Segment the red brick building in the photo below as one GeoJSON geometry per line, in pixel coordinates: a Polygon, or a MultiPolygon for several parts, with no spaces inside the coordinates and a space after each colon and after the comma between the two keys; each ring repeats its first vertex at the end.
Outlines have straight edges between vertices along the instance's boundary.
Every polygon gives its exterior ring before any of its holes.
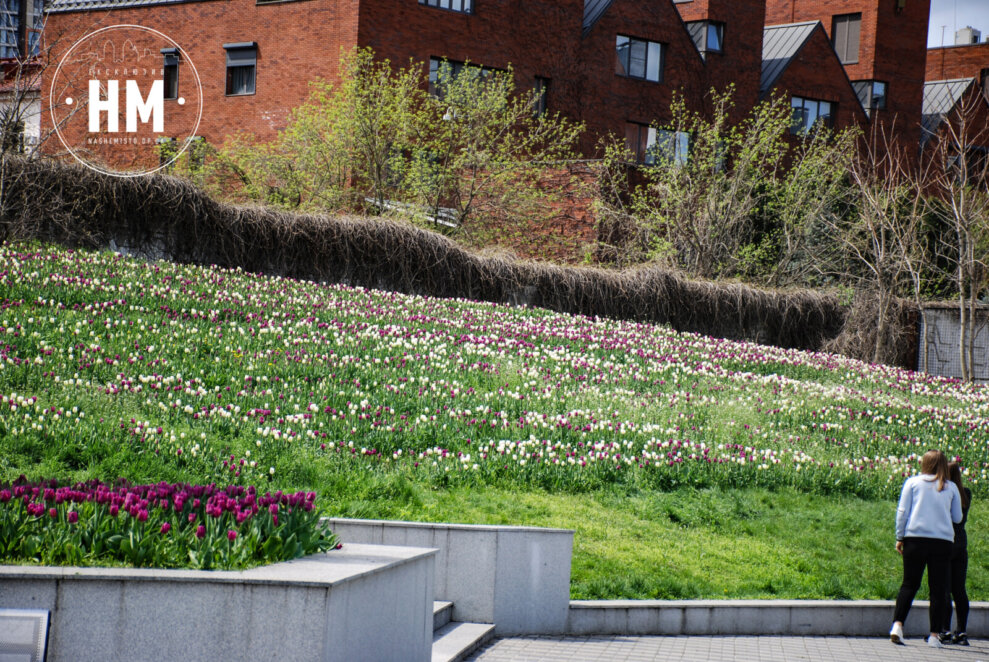
{"type": "MultiPolygon", "coordinates": [[[[925,46],[931,0],[53,0],[46,29],[47,39],[66,44],[99,27],[117,24],[143,25],[161,30],[183,47],[189,61],[163,53],[161,67],[176,72],[179,93],[191,83],[190,62],[195,64],[201,80],[204,112],[197,134],[216,144],[235,131],[248,131],[265,139],[287,125],[289,112],[306,98],[309,80],[336,80],[341,49],[370,46],[378,56],[400,64],[415,59],[426,69],[442,59],[499,68],[513,66],[519,87],[545,90],[547,108],[586,123],[588,130],[580,149],[591,158],[601,134],[625,135],[640,155],[656,135],[649,125],[665,120],[673,93],[683,93],[690,107],[703,111],[708,90],[734,84],[739,115],[773,93],[792,97],[796,122],[825,121],[837,126],[891,126],[906,143],[920,144],[925,71],[930,79],[931,66],[925,46]]],[[[944,76],[957,78],[956,65],[975,76],[989,65],[989,45],[942,54],[944,76]]]]}
{"type": "Polygon", "coordinates": [[[864,128],[869,131],[877,124],[887,127],[907,144],[917,145],[920,141],[920,127],[925,71],[926,43],[930,11],[930,0],[767,0],[767,24],[820,20],[870,121],[864,128]]]}
{"type": "Polygon", "coordinates": [[[970,164],[976,171],[983,172],[989,147],[989,42],[978,42],[978,32],[967,28],[957,33],[955,45],[929,49],[927,54],[922,139],[925,145],[932,139],[946,136],[966,140],[965,148],[970,164]]]}
{"type": "Polygon", "coordinates": [[[926,81],[934,81],[967,78],[976,78],[985,90],[989,80],[989,41],[973,44],[965,44],[928,49],[926,63],[926,81]]]}

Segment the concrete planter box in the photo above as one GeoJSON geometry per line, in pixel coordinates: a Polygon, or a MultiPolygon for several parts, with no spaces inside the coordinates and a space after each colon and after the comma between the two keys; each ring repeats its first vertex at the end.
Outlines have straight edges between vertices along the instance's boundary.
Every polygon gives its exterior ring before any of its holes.
{"type": "Polygon", "coordinates": [[[435,599],[454,602],[453,620],[496,624],[496,635],[563,633],[567,622],[573,534],[573,530],[496,526],[445,524],[330,518],[327,523],[343,542],[429,547],[437,549],[435,599]]]}
{"type": "MultiPolygon", "coordinates": [[[[567,634],[578,635],[804,635],[885,636],[891,627],[894,604],[889,601],[837,601],[763,600],[675,601],[620,600],[616,601],[571,601],[567,629],[567,634]]],[[[915,601],[905,624],[905,635],[919,636],[928,633],[928,602],[915,601]]],[[[989,603],[972,603],[967,632],[975,637],[989,635],[989,603]]]]}
{"type": "Polygon", "coordinates": [[[240,572],[137,569],[0,566],[0,608],[51,610],[48,662],[132,661],[292,660],[296,662],[320,662],[360,660],[428,661],[431,656],[434,549],[346,544],[340,550],[240,572]]]}

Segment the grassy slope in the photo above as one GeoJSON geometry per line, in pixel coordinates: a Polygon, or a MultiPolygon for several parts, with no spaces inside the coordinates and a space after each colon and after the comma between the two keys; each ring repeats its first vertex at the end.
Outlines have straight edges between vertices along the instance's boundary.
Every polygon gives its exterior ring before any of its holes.
{"type": "MultiPolygon", "coordinates": [[[[322,290],[225,273],[218,275],[167,264],[152,268],[83,256],[8,256],[7,266],[20,272],[0,281],[0,323],[9,329],[0,340],[0,395],[39,398],[36,404],[0,409],[0,481],[25,473],[33,478],[230,481],[224,457],[264,460],[236,480],[284,489],[316,489],[332,515],[563,527],[576,529],[572,593],[575,598],[891,598],[899,583],[899,558],[892,549],[893,498],[911,453],[933,444],[957,449],[984,478],[985,444],[984,424],[985,392],[919,380],[903,389],[901,375],[782,351],[764,358],[761,350],[619,324],[564,319],[549,313],[322,290]],[[660,440],[680,432],[715,448],[720,443],[748,444],[779,453],[782,462],[760,471],[751,450],[734,452],[751,459],[738,463],[616,468],[614,459],[581,469],[494,459],[475,471],[454,465],[451,473],[407,455],[435,445],[475,454],[477,440],[526,439],[531,432],[558,444],[576,444],[585,437],[554,421],[574,420],[573,409],[597,410],[591,439],[638,441],[652,433],[611,429],[609,421],[631,424],[661,423],[660,440]],[[365,397],[376,417],[383,402],[394,409],[383,423],[408,426],[403,415],[449,403],[476,412],[393,432],[321,412],[327,401],[341,411],[365,397]],[[506,409],[514,419],[523,410],[549,413],[552,425],[488,428],[474,421],[479,406],[506,409]],[[538,358],[524,371],[510,344],[445,342],[465,331],[483,339],[492,332],[534,343],[538,358]],[[326,342],[313,335],[293,343],[314,327],[285,322],[283,310],[351,324],[326,342]],[[396,368],[366,361],[420,352],[400,336],[404,329],[415,329],[428,347],[428,363],[396,368]],[[326,393],[311,421],[275,421],[326,393]],[[345,438],[383,450],[380,455],[350,455],[335,446],[345,438]],[[655,355],[640,358],[631,350],[602,348],[602,342],[624,337],[655,355]],[[248,286],[262,287],[256,301],[241,302],[229,292],[248,286]],[[263,424],[297,434],[278,442],[257,432],[263,424]],[[278,334],[243,334],[266,316],[278,334]],[[366,321],[399,329],[398,338],[360,327],[366,321]],[[495,371],[457,368],[460,361],[492,362],[495,371]],[[286,412],[261,421],[252,410],[279,406],[286,412]],[[272,377],[260,387],[243,386],[245,373],[272,377]],[[498,391],[532,393],[523,406],[498,391]],[[403,381],[408,375],[430,385],[425,392],[403,381]],[[540,335],[565,331],[582,324],[581,336],[540,335]],[[237,402],[243,420],[219,411],[237,402]],[[281,289],[306,295],[286,304],[281,289]],[[790,379],[759,382],[759,375],[785,375],[790,379]],[[810,465],[799,457],[805,449],[818,459],[810,465]],[[337,355],[313,359],[330,346],[337,355]],[[226,310],[204,314],[202,308],[216,305],[226,310]],[[177,398],[194,409],[166,404],[177,398]],[[393,462],[393,449],[408,453],[393,462]],[[244,322],[241,311],[257,316],[244,322]]],[[[974,600],[989,597],[989,567],[982,560],[988,532],[982,513],[983,483],[973,484],[977,495],[970,524],[970,591],[974,600]]]]}

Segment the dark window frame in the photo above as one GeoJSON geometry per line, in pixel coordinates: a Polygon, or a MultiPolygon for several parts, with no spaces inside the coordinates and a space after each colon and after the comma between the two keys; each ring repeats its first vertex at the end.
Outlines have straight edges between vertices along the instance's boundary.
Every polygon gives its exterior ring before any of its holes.
{"type": "Polygon", "coordinates": [[[466,70],[475,70],[481,77],[486,77],[494,73],[507,73],[502,69],[434,56],[430,56],[429,61],[428,86],[428,91],[430,95],[442,100],[444,96],[437,88],[439,70],[445,64],[451,68],[451,75],[454,79],[466,70]]]}
{"type": "Polygon", "coordinates": [[[858,64],[861,48],[861,38],[862,12],[841,14],[832,16],[832,28],[831,37],[832,45],[842,64],[858,64]],[[850,53],[851,39],[851,26],[855,26],[855,43],[854,54],[850,53]],[[843,33],[839,35],[841,25],[845,25],[843,33]]]}
{"type": "Polygon", "coordinates": [[[616,59],[615,72],[618,76],[660,84],[664,83],[665,73],[666,51],[667,45],[664,43],[617,33],[616,38],[615,55],[616,59]],[[644,44],[644,56],[642,62],[643,76],[632,74],[632,50],[635,43],[644,44]],[[649,67],[650,61],[649,54],[653,46],[657,47],[659,53],[658,57],[657,78],[649,78],[649,67]],[[628,54],[624,59],[619,49],[623,45],[621,39],[626,40],[625,44],[628,50],[628,54]]]}
{"type": "Polygon", "coordinates": [[[888,81],[877,80],[873,79],[852,81],[853,87],[860,102],[868,114],[875,110],[886,110],[888,105],[889,85],[888,81]],[[882,94],[876,94],[876,86],[882,86],[882,94]]]}
{"type": "Polygon", "coordinates": [[[19,57],[21,52],[20,34],[22,26],[22,4],[27,0],[0,0],[0,31],[5,37],[0,43],[0,59],[10,59],[19,57]]]}
{"type": "Polygon", "coordinates": [[[724,52],[726,29],[727,24],[724,22],[705,19],[706,20],[691,21],[685,23],[699,52],[704,54],[709,53],[716,53],[723,54],[724,52]],[[719,47],[715,48],[711,48],[711,29],[713,28],[718,32],[719,47]],[[699,31],[695,28],[702,28],[699,31]]]}
{"type": "Polygon", "coordinates": [[[461,14],[473,15],[475,12],[475,0],[418,0],[419,4],[427,7],[451,12],[461,14]],[[461,9],[454,8],[454,4],[459,4],[461,9]],[[442,6],[443,3],[449,4],[447,7],[442,6]]]}
{"type": "Polygon", "coordinates": [[[163,66],[162,70],[164,91],[162,96],[166,100],[177,100],[179,95],[179,63],[181,58],[181,54],[177,48],[164,48],[159,51],[163,57],[163,66]],[[172,69],[173,77],[169,78],[169,69],[172,69]],[[170,95],[171,87],[174,91],[170,95]]]}
{"type": "Polygon", "coordinates": [[[654,166],[661,160],[683,166],[689,158],[690,144],[690,135],[686,132],[669,129],[657,128],[651,125],[627,120],[625,124],[626,145],[634,157],[636,163],[647,166],[654,166]],[[636,134],[634,147],[630,145],[630,133],[633,129],[636,134]]]}
{"type": "Polygon", "coordinates": [[[534,92],[539,96],[534,98],[534,115],[538,117],[546,115],[548,108],[548,93],[551,82],[551,78],[540,76],[535,76],[534,92]]]}
{"type": "Polygon", "coordinates": [[[838,104],[837,102],[793,95],[791,101],[792,122],[790,131],[792,135],[808,135],[822,126],[829,129],[834,127],[838,104]],[[814,121],[808,126],[808,112],[810,104],[814,104],[814,121]],[[797,100],[801,101],[800,112],[800,127],[797,126],[797,113],[798,107],[794,104],[797,100]],[[821,104],[828,104],[828,115],[821,115],[821,104]],[[822,123],[822,117],[826,118],[822,123]]]}
{"type": "Polygon", "coordinates": [[[231,97],[256,95],[257,85],[257,68],[258,46],[256,42],[239,42],[222,45],[226,53],[226,72],[225,96],[231,97]],[[234,69],[251,69],[250,91],[234,91],[234,69]],[[247,57],[250,53],[254,57],[247,57]]]}

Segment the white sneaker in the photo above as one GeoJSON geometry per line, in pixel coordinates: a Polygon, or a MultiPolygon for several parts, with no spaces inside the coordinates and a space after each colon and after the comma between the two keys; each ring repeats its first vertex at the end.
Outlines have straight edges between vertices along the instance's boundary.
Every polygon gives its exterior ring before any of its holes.
{"type": "Polygon", "coordinates": [[[894,623],[890,631],[890,638],[893,643],[898,644],[903,643],[904,639],[903,630],[902,625],[898,623],[894,623]]]}
{"type": "Polygon", "coordinates": [[[938,636],[934,635],[929,635],[927,638],[927,645],[932,648],[937,648],[939,649],[945,647],[941,643],[938,636]]]}

